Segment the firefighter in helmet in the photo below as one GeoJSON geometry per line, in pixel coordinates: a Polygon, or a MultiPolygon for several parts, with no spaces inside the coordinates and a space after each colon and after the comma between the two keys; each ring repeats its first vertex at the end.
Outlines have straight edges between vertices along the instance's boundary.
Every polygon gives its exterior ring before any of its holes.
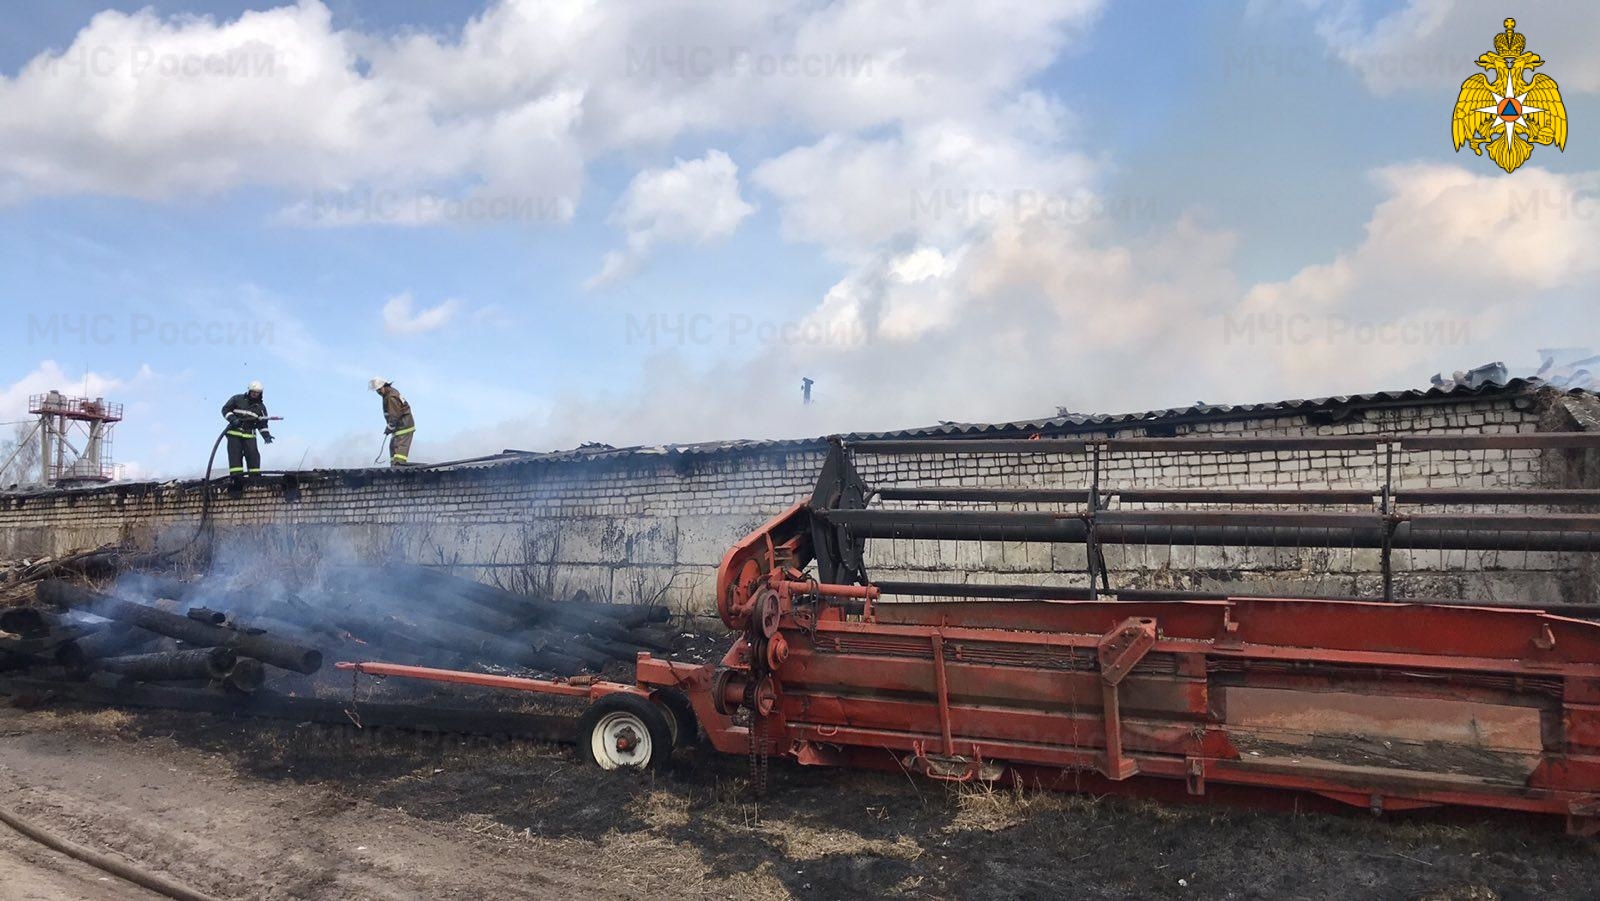
{"type": "Polygon", "coordinates": [[[261,470],[261,458],[256,439],[258,433],[267,444],[273,442],[267,410],[264,404],[262,383],[252,380],[245,392],[232,396],[222,407],[221,413],[227,421],[226,437],[231,487],[234,492],[242,491],[245,476],[259,477],[261,470]]]}
{"type": "Polygon", "coordinates": [[[388,380],[375,376],[369,382],[369,388],[377,392],[382,399],[383,414],[386,422],[385,434],[390,436],[390,466],[404,466],[409,464],[409,452],[412,444],[415,424],[410,405],[388,380]]]}

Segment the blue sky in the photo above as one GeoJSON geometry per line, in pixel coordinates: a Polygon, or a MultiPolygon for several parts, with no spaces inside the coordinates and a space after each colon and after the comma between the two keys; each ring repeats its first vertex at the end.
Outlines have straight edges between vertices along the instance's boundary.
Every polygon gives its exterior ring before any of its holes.
{"type": "Polygon", "coordinates": [[[417,408],[419,460],[521,448],[784,436],[1053,414],[1274,399],[1425,384],[1429,375],[1497,359],[1530,370],[1543,347],[1593,347],[1600,255],[1597,18],[1587,3],[1541,3],[1519,11],[1482,2],[1004,3],[782,3],[759,8],[688,2],[307,3],[6,3],[0,46],[0,290],[9,326],[0,336],[0,421],[18,420],[28,393],[53,387],[104,393],[129,405],[115,448],[130,477],[190,474],[203,464],[224,398],[259,378],[282,422],[271,465],[366,465],[383,426],[366,378],[390,377],[417,408]],[[1512,176],[1450,145],[1448,122],[1457,89],[1509,11],[1562,88],[1572,129],[1566,152],[1543,146],[1512,176]],[[816,404],[800,404],[800,377],[816,378],[816,404]]]}

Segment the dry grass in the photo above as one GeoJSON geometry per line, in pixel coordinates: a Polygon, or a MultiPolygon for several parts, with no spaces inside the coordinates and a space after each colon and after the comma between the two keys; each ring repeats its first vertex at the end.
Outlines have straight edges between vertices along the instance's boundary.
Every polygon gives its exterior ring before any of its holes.
{"type": "Polygon", "coordinates": [[[777,876],[771,864],[763,862],[753,870],[714,876],[700,851],[693,846],[648,833],[625,833],[609,832],[600,841],[598,850],[585,856],[586,861],[617,881],[643,886],[659,882],[670,883],[674,895],[680,897],[776,900],[792,897],[777,876]]]}
{"type": "Polygon", "coordinates": [[[817,860],[836,855],[846,857],[865,855],[906,860],[917,860],[924,852],[916,842],[905,836],[897,837],[894,841],[866,838],[849,830],[813,827],[785,820],[767,820],[760,825],[762,835],[782,839],[786,856],[789,860],[802,861],[817,860]]]}
{"type": "Polygon", "coordinates": [[[135,724],[134,716],[120,709],[104,709],[91,711],[65,710],[44,710],[45,721],[33,720],[34,732],[41,725],[47,728],[87,732],[103,736],[122,736],[130,733],[135,724]]]}
{"type": "Polygon", "coordinates": [[[685,826],[690,823],[692,803],[689,797],[676,793],[654,789],[643,793],[635,802],[635,806],[643,820],[653,829],[661,829],[685,826]]]}
{"type": "Polygon", "coordinates": [[[1014,827],[1035,816],[1064,814],[1074,807],[1092,807],[1095,801],[1081,796],[1069,796],[1040,789],[1029,789],[1019,783],[1001,787],[987,781],[955,784],[956,814],[948,826],[947,831],[977,830],[994,832],[1014,827]]]}

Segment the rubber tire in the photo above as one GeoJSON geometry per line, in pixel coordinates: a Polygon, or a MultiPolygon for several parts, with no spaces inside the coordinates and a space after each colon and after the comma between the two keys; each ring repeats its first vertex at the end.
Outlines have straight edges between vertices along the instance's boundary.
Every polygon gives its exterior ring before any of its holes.
{"type": "Polygon", "coordinates": [[[700,735],[698,720],[692,705],[685,693],[675,688],[661,688],[652,694],[651,699],[665,709],[672,716],[676,723],[676,735],[675,748],[687,748],[699,745],[700,735]]]}
{"type": "Polygon", "coordinates": [[[646,726],[651,742],[651,756],[643,766],[632,769],[656,769],[662,767],[671,756],[672,748],[671,728],[665,712],[650,700],[629,693],[619,692],[600,697],[589,706],[579,721],[577,751],[581,759],[594,766],[601,767],[592,750],[594,731],[606,715],[616,712],[630,713],[646,726]]]}

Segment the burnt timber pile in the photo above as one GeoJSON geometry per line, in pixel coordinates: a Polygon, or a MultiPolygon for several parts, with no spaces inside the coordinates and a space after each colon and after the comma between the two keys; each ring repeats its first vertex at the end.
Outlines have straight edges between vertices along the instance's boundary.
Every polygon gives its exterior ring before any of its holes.
{"type": "MultiPolygon", "coordinates": [[[[124,568],[154,562],[146,556],[106,548],[14,568],[5,590],[13,605],[0,608],[0,690],[18,697],[261,715],[330,722],[350,722],[349,705],[315,679],[332,657],[380,658],[417,664],[577,678],[631,662],[639,652],[670,650],[664,606],[600,604],[581,599],[559,601],[519,594],[414,565],[330,567],[309,585],[272,584],[262,591],[226,586],[218,579],[183,580],[124,568]],[[110,581],[98,589],[85,584],[95,577],[110,581]]],[[[362,720],[424,729],[561,737],[549,724],[485,710],[423,710],[410,705],[363,704],[362,720]]]]}

